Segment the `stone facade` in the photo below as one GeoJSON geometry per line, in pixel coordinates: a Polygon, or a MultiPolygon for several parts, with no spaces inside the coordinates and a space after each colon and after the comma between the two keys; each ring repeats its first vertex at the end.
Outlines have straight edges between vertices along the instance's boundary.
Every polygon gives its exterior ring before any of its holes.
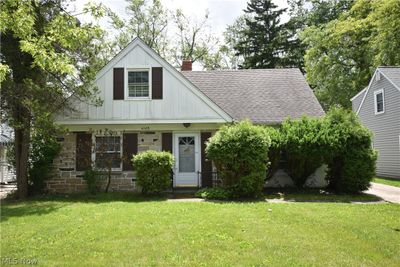
{"type": "MultiPolygon", "coordinates": [[[[83,177],[83,171],[76,171],[76,133],[67,133],[60,140],[62,147],[62,149],[58,156],[53,160],[53,172],[52,179],[47,181],[46,186],[48,192],[53,193],[72,193],[85,192],[87,189],[87,184],[83,177]]],[[[130,171],[113,171],[109,191],[137,191],[136,183],[134,180],[134,172],[130,171]]],[[[161,150],[161,133],[154,133],[150,134],[146,133],[142,133],[138,135],[138,147],[139,153],[148,149],[161,150]]],[[[107,177],[106,173],[101,173],[98,186],[101,190],[105,189],[107,181],[107,177]]]]}
{"type": "Polygon", "coordinates": [[[138,134],[138,153],[149,150],[161,151],[162,147],[161,132],[142,132],[138,134]]]}

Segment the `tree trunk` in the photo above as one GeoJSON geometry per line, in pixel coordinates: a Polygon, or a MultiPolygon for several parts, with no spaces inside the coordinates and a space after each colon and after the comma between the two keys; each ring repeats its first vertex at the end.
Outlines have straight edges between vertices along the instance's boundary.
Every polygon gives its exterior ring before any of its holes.
{"type": "Polygon", "coordinates": [[[105,189],[105,193],[108,193],[109,188],[111,181],[111,169],[112,171],[111,166],[108,170],[107,175],[108,176],[107,179],[108,177],[107,184],[105,189]]]}
{"type": "Polygon", "coordinates": [[[16,170],[17,184],[18,196],[21,200],[28,196],[28,161],[29,155],[30,133],[30,126],[20,128],[14,128],[15,138],[15,152],[16,170]]]}

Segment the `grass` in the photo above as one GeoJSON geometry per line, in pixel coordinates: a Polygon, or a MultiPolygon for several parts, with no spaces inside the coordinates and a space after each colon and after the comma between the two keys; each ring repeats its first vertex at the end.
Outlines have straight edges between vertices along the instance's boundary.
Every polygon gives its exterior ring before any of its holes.
{"type": "Polygon", "coordinates": [[[299,190],[294,188],[274,189],[270,188],[265,193],[266,199],[278,199],[287,201],[298,202],[338,202],[343,203],[366,202],[371,202],[382,201],[382,199],[374,195],[366,194],[356,194],[352,195],[346,194],[334,194],[318,189],[307,189],[299,190]]]}
{"type": "MultiPolygon", "coordinates": [[[[36,259],[39,266],[240,266],[400,266],[400,205],[392,204],[307,203],[268,203],[264,201],[246,202],[205,202],[199,203],[177,202],[167,202],[164,197],[148,198],[133,194],[101,194],[94,196],[81,195],[73,196],[44,197],[22,202],[1,203],[1,252],[2,262],[5,258],[28,259],[36,259]]],[[[350,198],[343,198],[343,202],[348,202],[350,198]]]]}
{"type": "Polygon", "coordinates": [[[400,187],[400,179],[395,180],[397,179],[385,178],[374,178],[373,182],[387,185],[398,187],[400,187]]]}

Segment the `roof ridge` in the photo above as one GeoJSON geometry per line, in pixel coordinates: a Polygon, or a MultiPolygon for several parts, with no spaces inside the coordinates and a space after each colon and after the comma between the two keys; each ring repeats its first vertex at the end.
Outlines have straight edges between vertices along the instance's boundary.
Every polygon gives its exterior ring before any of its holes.
{"type": "Polygon", "coordinates": [[[298,68],[292,67],[294,68],[272,68],[254,69],[227,69],[209,70],[203,70],[185,71],[179,71],[182,73],[191,73],[195,72],[199,73],[203,72],[241,72],[260,71],[271,71],[290,70],[299,70],[299,68],[298,68]]]}
{"type": "Polygon", "coordinates": [[[376,68],[396,68],[400,69],[400,66],[379,66],[376,68]]]}

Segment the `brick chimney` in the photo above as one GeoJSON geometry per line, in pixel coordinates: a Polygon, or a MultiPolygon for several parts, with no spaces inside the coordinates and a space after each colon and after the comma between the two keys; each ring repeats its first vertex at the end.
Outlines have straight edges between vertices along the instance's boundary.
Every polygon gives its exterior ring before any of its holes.
{"type": "Polygon", "coordinates": [[[182,62],[181,71],[192,71],[192,60],[188,59],[184,59],[182,62]]]}

